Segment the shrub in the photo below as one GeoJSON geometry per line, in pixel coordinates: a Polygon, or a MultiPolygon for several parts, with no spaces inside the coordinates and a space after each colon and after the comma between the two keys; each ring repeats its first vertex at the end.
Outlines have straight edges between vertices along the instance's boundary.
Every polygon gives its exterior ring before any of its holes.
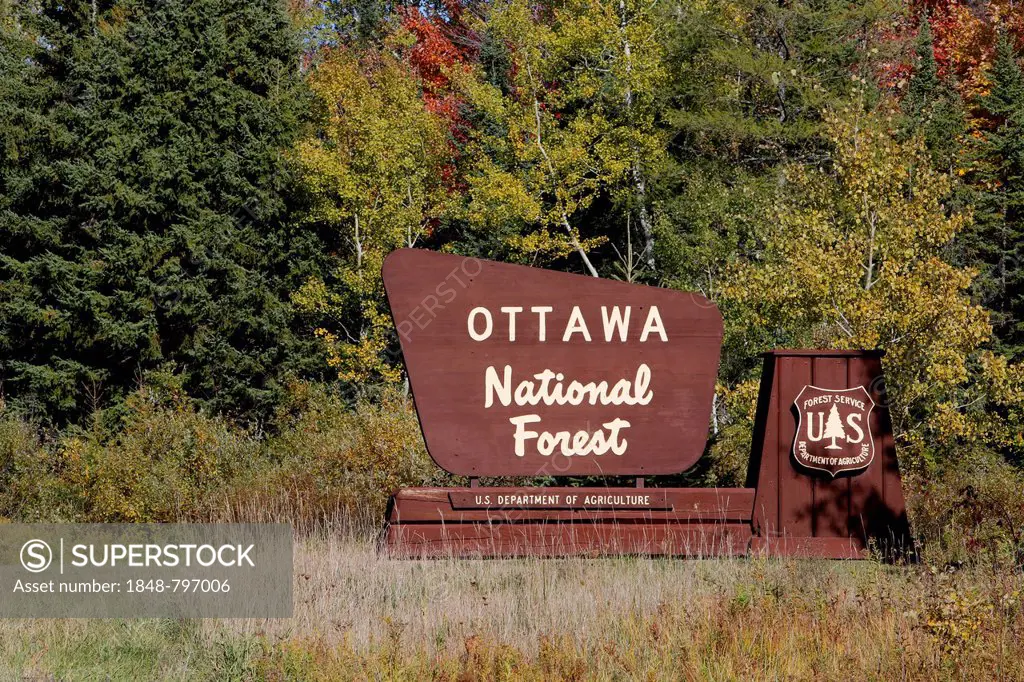
{"type": "Polygon", "coordinates": [[[156,393],[143,389],[129,397],[126,414],[119,429],[111,435],[96,431],[68,436],[61,444],[61,453],[65,468],[63,478],[68,488],[79,495],[82,516],[92,521],[115,522],[167,522],[198,516],[204,511],[211,494],[258,464],[260,444],[249,433],[218,418],[211,418],[196,410],[190,402],[176,399],[169,404],[156,393]]]}
{"type": "Polygon", "coordinates": [[[1024,473],[994,453],[980,451],[966,454],[957,464],[928,478],[912,477],[905,479],[910,514],[914,529],[922,544],[923,558],[930,563],[937,564],[988,562],[997,565],[1011,565],[1017,567],[1024,565],[1024,486],[1024,473]]]}
{"type": "Polygon", "coordinates": [[[352,405],[323,387],[301,384],[291,387],[290,399],[278,415],[270,437],[203,413],[183,393],[148,387],[137,390],[116,413],[97,414],[90,429],[72,428],[45,440],[38,425],[11,413],[0,416],[0,517],[29,521],[154,522],[197,520],[290,522],[305,530],[325,521],[379,526],[389,494],[401,486],[441,484],[448,478],[427,456],[411,401],[396,389],[381,389],[373,399],[366,397],[352,405]]]}
{"type": "Polygon", "coordinates": [[[261,473],[258,480],[239,481],[232,489],[227,507],[234,518],[256,520],[281,519],[305,528],[321,519],[342,520],[361,526],[380,524],[389,495],[402,486],[442,484],[449,479],[427,456],[411,400],[395,388],[381,388],[373,399],[365,397],[350,405],[322,387],[303,384],[293,387],[291,400],[278,419],[278,434],[266,440],[266,450],[274,466],[261,473]]]}
{"type": "Polygon", "coordinates": [[[62,493],[59,478],[59,459],[50,448],[45,447],[39,427],[31,421],[17,414],[3,413],[0,417],[0,518],[21,521],[57,520],[74,518],[67,499],[62,493]]]}
{"type": "Polygon", "coordinates": [[[109,522],[169,522],[200,515],[208,503],[209,494],[258,464],[259,444],[249,433],[218,418],[207,417],[184,400],[169,400],[144,387],[129,397],[117,426],[105,429],[98,415],[91,430],[69,429],[51,442],[44,443],[33,423],[8,415],[0,425],[0,456],[3,462],[0,497],[0,514],[21,520],[51,520],[109,522]]]}

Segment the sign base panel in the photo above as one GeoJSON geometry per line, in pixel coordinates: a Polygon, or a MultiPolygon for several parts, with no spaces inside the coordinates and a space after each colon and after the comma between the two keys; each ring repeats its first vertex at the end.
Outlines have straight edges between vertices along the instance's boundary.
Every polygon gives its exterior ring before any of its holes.
{"type": "Polygon", "coordinates": [[[388,503],[387,520],[380,547],[382,553],[397,558],[496,558],[634,555],[697,558],[759,556],[765,555],[849,559],[864,558],[863,543],[856,538],[756,537],[753,527],[755,488],[553,488],[503,487],[499,488],[411,488],[398,491],[388,503]]]}
{"type": "Polygon", "coordinates": [[[474,523],[453,525],[427,524],[389,526],[385,543],[385,552],[395,558],[496,558],[640,555],[646,556],[707,557],[745,556],[751,537],[749,525],[740,524],[652,524],[619,522],[578,524],[553,522],[555,523],[491,524],[474,523]]]}

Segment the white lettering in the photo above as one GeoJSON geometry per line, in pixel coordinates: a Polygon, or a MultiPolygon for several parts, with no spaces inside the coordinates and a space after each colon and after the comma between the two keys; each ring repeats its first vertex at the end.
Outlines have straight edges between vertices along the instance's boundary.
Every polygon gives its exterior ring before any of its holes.
{"type": "Polygon", "coordinates": [[[514,435],[514,449],[516,456],[525,457],[526,441],[535,439],[537,452],[543,456],[550,456],[557,450],[565,457],[591,455],[600,456],[610,452],[616,455],[624,454],[628,446],[628,442],[625,438],[620,439],[620,432],[630,426],[630,422],[617,418],[602,424],[603,428],[592,433],[584,430],[574,432],[564,431],[549,432],[545,431],[538,432],[525,429],[525,425],[541,422],[541,417],[533,414],[510,418],[509,421],[516,427],[514,435]]]}
{"type": "Polygon", "coordinates": [[[653,332],[657,332],[660,338],[664,342],[668,341],[667,334],[657,306],[651,306],[642,332],[640,338],[641,343],[646,342],[648,335],[653,332]]]}
{"type": "Polygon", "coordinates": [[[552,306],[534,306],[529,309],[538,315],[538,342],[546,342],[546,314],[554,311],[552,306]]]}
{"type": "Polygon", "coordinates": [[[523,307],[508,306],[500,308],[501,312],[508,314],[508,327],[509,331],[508,338],[510,342],[514,342],[516,339],[516,320],[515,315],[523,311],[523,307]]]}
{"type": "Polygon", "coordinates": [[[609,391],[608,381],[592,381],[584,383],[574,380],[565,385],[565,375],[546,369],[517,384],[513,390],[512,367],[505,364],[501,376],[493,365],[485,369],[485,408],[493,407],[496,396],[502,406],[508,407],[514,402],[517,406],[556,405],[566,405],[579,406],[585,403],[592,405],[649,405],[654,396],[650,388],[651,370],[647,364],[640,364],[633,379],[619,379],[609,391]]]}
{"type": "Polygon", "coordinates": [[[625,313],[623,314],[619,306],[613,307],[610,315],[607,307],[602,306],[601,311],[604,330],[605,341],[610,342],[616,330],[618,331],[619,341],[626,342],[626,335],[629,323],[631,309],[630,305],[625,307],[625,313]]]}
{"type": "Polygon", "coordinates": [[[582,334],[586,342],[591,342],[591,337],[584,318],[579,306],[574,306],[562,338],[562,342],[568,342],[571,338],[573,334],[578,333],[582,334]]]}
{"type": "Polygon", "coordinates": [[[516,428],[514,436],[514,451],[516,456],[521,457],[525,456],[525,440],[530,439],[537,438],[539,434],[535,431],[531,431],[524,429],[525,425],[540,422],[541,418],[536,414],[514,417],[509,420],[516,428]]]}
{"type": "Polygon", "coordinates": [[[490,311],[484,307],[476,307],[471,310],[468,317],[467,322],[468,331],[471,338],[476,341],[483,341],[490,337],[493,330],[493,321],[490,311]],[[478,315],[483,315],[485,323],[485,331],[481,333],[476,331],[476,325],[475,321],[478,315]]]}
{"type": "Polygon", "coordinates": [[[847,442],[851,444],[858,444],[863,440],[864,432],[860,425],[863,415],[857,413],[853,413],[847,416],[847,423],[850,428],[856,432],[856,438],[847,438],[847,442]]]}
{"type": "Polygon", "coordinates": [[[512,368],[507,364],[504,368],[504,383],[499,379],[495,368],[492,366],[487,367],[485,374],[485,408],[490,408],[493,404],[494,393],[498,391],[498,396],[502,405],[506,407],[510,405],[512,398],[512,368]]]}

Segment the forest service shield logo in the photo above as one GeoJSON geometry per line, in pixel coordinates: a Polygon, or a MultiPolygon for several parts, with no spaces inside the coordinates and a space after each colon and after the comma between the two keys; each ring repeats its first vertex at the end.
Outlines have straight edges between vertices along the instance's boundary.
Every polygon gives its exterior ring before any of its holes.
{"type": "Polygon", "coordinates": [[[870,427],[869,415],[875,404],[864,386],[845,389],[826,389],[808,385],[799,392],[794,404],[799,418],[793,448],[795,461],[805,468],[827,472],[833,477],[842,472],[861,471],[870,465],[874,456],[874,443],[870,427]]]}

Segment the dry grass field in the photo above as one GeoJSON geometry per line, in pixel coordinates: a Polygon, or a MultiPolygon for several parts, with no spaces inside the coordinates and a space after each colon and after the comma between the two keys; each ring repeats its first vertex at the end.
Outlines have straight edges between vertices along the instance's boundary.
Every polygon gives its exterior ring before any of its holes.
{"type": "Polygon", "coordinates": [[[401,561],[378,557],[370,538],[318,533],[296,545],[294,618],[278,620],[124,620],[6,621],[0,625],[0,679],[80,680],[317,680],[864,680],[1024,680],[1024,615],[1020,603],[1023,576],[1015,571],[886,566],[878,563],[774,560],[654,560],[635,558],[547,560],[401,561]]]}

